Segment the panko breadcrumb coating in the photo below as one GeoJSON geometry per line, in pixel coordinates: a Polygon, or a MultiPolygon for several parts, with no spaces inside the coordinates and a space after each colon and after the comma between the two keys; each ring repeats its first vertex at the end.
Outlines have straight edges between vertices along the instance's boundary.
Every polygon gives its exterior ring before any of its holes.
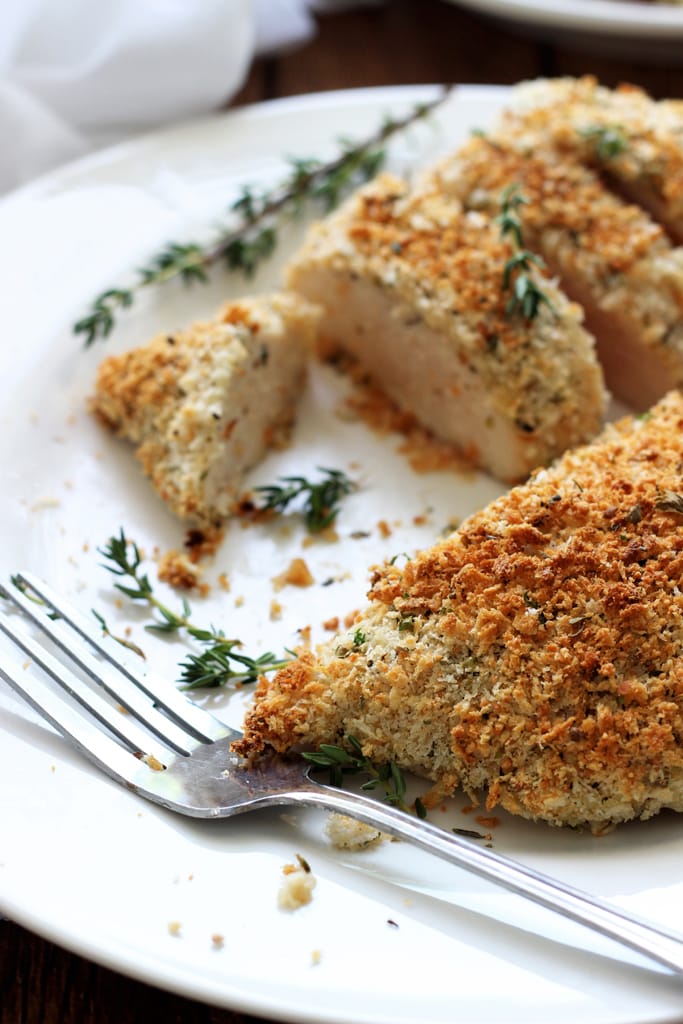
{"type": "Polygon", "coordinates": [[[587,327],[596,338],[598,355],[609,389],[632,408],[643,411],[673,387],[683,386],[683,248],[672,246],[663,228],[642,209],[611,192],[594,169],[528,145],[524,135],[503,120],[490,137],[475,137],[425,176],[424,188],[438,188],[470,210],[481,210],[493,216],[500,211],[502,194],[514,185],[527,202],[519,208],[525,245],[541,255],[552,272],[557,275],[566,293],[583,307],[587,327]]]}
{"type": "Polygon", "coordinates": [[[136,444],[136,455],[159,494],[179,517],[191,525],[214,527],[231,514],[240,494],[244,474],[262,458],[268,449],[282,443],[294,419],[296,406],[304,385],[307,360],[312,347],[318,310],[296,295],[278,293],[228,304],[215,320],[196,323],[186,330],[157,336],[145,346],[106,359],[99,368],[92,408],[110,430],[136,444]]]}
{"type": "Polygon", "coordinates": [[[630,417],[608,427],[597,442],[573,451],[467,520],[454,534],[400,566],[385,565],[374,573],[368,606],[348,630],[259,684],[237,751],[253,759],[270,747],[283,753],[317,749],[321,743],[343,744],[350,734],[360,741],[365,755],[376,762],[394,761],[402,768],[433,780],[432,803],[462,786],[472,798],[482,794],[488,811],[500,806],[517,815],[558,825],[586,825],[599,832],[628,819],[650,817],[663,808],[683,809],[683,396],[673,391],[645,417],[630,417]]]}
{"type": "Polygon", "coordinates": [[[337,213],[312,227],[304,246],[291,262],[286,283],[324,309],[319,327],[322,348],[350,352],[378,386],[400,406],[441,439],[456,444],[471,462],[508,481],[518,481],[572,445],[591,439],[601,428],[606,395],[591,336],[581,327],[582,311],[534,268],[532,273],[547,298],[532,321],[507,310],[511,295],[503,287],[505,267],[513,252],[496,224],[486,213],[464,212],[438,190],[412,193],[405,182],[384,174],[353,196],[337,213]]]}
{"type": "Polygon", "coordinates": [[[679,100],[654,100],[638,86],[623,84],[612,90],[600,84],[595,77],[586,75],[580,78],[539,79],[516,86],[501,125],[501,130],[515,133],[529,149],[550,148],[598,168],[618,190],[645,208],[664,225],[677,242],[683,242],[683,102],[679,100]]]}

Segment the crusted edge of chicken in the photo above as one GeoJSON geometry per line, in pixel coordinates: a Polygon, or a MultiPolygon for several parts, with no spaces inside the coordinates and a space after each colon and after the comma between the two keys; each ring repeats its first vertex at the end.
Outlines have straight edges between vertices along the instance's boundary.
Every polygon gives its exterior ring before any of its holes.
{"type": "Polygon", "coordinates": [[[297,402],[304,386],[306,363],[313,345],[318,310],[299,296],[282,292],[229,302],[214,319],[194,323],[186,329],[157,336],[144,345],[104,360],[99,366],[91,409],[111,431],[135,444],[137,459],[159,495],[181,519],[193,525],[216,526],[233,512],[246,471],[259,462],[269,448],[283,444],[295,418],[297,402]]]}

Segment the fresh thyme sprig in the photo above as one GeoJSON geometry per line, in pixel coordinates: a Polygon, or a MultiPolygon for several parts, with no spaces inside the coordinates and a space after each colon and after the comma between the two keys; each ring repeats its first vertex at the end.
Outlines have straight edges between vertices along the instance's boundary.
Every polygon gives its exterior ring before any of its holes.
{"type": "Polygon", "coordinates": [[[266,485],[255,488],[255,492],[263,497],[263,503],[256,508],[261,511],[283,512],[297,499],[305,495],[303,510],[307,529],[312,533],[321,532],[333,523],[337,516],[341,499],[352,492],[357,485],[340,470],[318,467],[319,471],[324,474],[323,479],[314,483],[301,476],[288,476],[280,477],[281,484],[266,485]]]}
{"type": "Polygon", "coordinates": [[[364,755],[361,745],[354,735],[348,735],[346,739],[351,750],[331,744],[321,744],[317,751],[303,752],[302,756],[316,768],[328,770],[330,784],[337,787],[342,787],[344,775],[360,773],[369,776],[360,789],[367,791],[379,788],[383,789],[386,802],[422,819],[426,818],[426,810],[421,800],[417,797],[412,808],[406,802],[406,783],[402,772],[395,763],[390,762],[377,765],[364,755]]]}
{"type": "Polygon", "coordinates": [[[533,266],[544,267],[544,262],[541,257],[525,248],[519,209],[529,201],[520,192],[517,184],[513,183],[504,190],[501,199],[501,211],[496,220],[500,227],[501,238],[509,240],[513,253],[504,265],[502,286],[504,292],[511,292],[506,307],[506,315],[511,316],[519,313],[528,321],[533,320],[538,314],[540,308],[543,303],[554,313],[554,308],[546,295],[539,287],[535,277],[531,272],[533,266]]]}
{"type": "MultiPolygon", "coordinates": [[[[145,626],[146,631],[163,634],[175,634],[184,631],[186,635],[204,645],[205,649],[200,655],[190,653],[180,665],[181,672],[178,682],[186,689],[217,687],[231,683],[246,684],[255,682],[261,674],[277,670],[287,664],[289,658],[279,659],[270,651],[255,658],[239,652],[241,641],[228,637],[213,627],[208,629],[199,627],[190,620],[191,609],[187,600],[183,597],[181,613],[174,612],[156,596],[148,575],[141,570],[142,556],[136,543],[127,540],[122,528],[118,536],[112,536],[104,547],[97,550],[105,559],[104,568],[119,578],[130,580],[130,584],[119,582],[115,584],[116,589],[133,601],[145,602],[157,615],[155,620],[145,626]]],[[[106,633],[129,648],[136,649],[130,642],[112,635],[101,615],[93,611],[106,633]]]]}
{"type": "Polygon", "coordinates": [[[239,271],[249,278],[260,263],[273,253],[277,242],[277,232],[280,225],[297,217],[309,201],[317,202],[326,211],[332,209],[351,189],[373,177],[384,163],[386,153],[384,145],[391,137],[428,115],[445,100],[449,90],[445,88],[435,100],[418,104],[403,117],[385,119],[379,129],[360,142],[341,140],[339,155],[327,162],[312,158],[290,158],[288,176],[272,189],[257,193],[251,185],[243,186],[238,197],[230,207],[231,221],[212,242],[205,245],[195,242],[182,244],[170,243],[145,266],[137,270],[137,277],[129,286],[109,288],[96,297],[87,313],[74,324],[73,332],[83,337],[86,346],[109,335],[114,326],[117,313],[133,304],[137,293],[142,289],[178,277],[187,285],[207,281],[210,268],[222,261],[230,271],[239,271]]]}

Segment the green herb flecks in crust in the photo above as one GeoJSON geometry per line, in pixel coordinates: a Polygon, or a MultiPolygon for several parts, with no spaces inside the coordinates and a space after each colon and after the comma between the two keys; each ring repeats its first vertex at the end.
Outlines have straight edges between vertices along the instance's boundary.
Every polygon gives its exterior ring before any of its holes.
{"type": "Polygon", "coordinates": [[[628,141],[624,129],[617,125],[591,125],[579,129],[579,134],[585,139],[592,144],[595,155],[600,162],[607,163],[625,152],[628,147],[628,141]]]}

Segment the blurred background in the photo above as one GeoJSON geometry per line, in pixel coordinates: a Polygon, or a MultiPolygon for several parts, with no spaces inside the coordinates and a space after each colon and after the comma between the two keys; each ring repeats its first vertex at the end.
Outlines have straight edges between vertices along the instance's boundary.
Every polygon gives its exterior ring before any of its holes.
{"type": "Polygon", "coordinates": [[[683,5],[652,0],[201,0],[112,0],[95,6],[90,0],[8,0],[0,6],[0,135],[6,142],[0,153],[0,194],[59,164],[110,143],[172,123],[233,106],[312,91],[382,85],[444,82],[507,84],[538,76],[594,74],[608,85],[631,80],[656,96],[683,96],[683,5]]]}

